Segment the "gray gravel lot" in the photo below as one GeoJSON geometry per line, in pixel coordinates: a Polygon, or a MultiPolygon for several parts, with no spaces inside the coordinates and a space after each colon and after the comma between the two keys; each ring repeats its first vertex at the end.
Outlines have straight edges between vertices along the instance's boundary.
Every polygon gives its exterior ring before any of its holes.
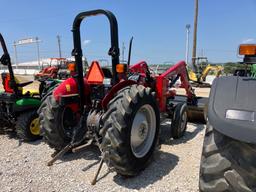
{"type": "Polygon", "coordinates": [[[138,176],[133,178],[124,178],[118,175],[114,172],[109,173],[106,165],[104,165],[99,177],[99,180],[95,186],[91,186],[90,182],[98,166],[99,158],[99,152],[96,147],[91,147],[75,154],[70,154],[66,155],[55,163],[53,167],[47,167],[46,163],[53,151],[47,145],[40,141],[29,143],[21,143],[11,134],[0,135],[0,187],[0,191],[20,191],[24,192],[29,191],[93,191],[160,191],[191,192],[198,191],[198,179],[201,151],[204,133],[204,125],[193,124],[189,124],[187,132],[183,139],[173,140],[164,139],[167,134],[170,122],[166,122],[162,126],[163,143],[160,150],[154,154],[153,162],[138,176]]]}

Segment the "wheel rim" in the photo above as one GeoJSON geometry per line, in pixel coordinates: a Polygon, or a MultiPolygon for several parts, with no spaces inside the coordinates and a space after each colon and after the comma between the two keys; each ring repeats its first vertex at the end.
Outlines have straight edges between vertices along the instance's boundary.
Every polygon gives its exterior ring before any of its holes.
{"type": "Polygon", "coordinates": [[[71,138],[72,136],[73,131],[73,127],[75,126],[76,121],[74,115],[74,114],[71,108],[67,107],[66,106],[63,110],[61,122],[62,122],[62,126],[63,132],[68,138],[71,138]]]}
{"type": "Polygon", "coordinates": [[[156,130],[156,115],[154,110],[151,105],[147,104],[145,104],[137,111],[133,120],[130,139],[131,148],[134,155],[138,158],[144,157],[150,150],[152,145],[154,141],[156,130]]]}
{"type": "Polygon", "coordinates": [[[36,118],[32,120],[30,124],[30,130],[33,135],[39,135],[40,133],[40,129],[39,118],[36,118]]]}
{"type": "Polygon", "coordinates": [[[181,120],[181,126],[180,124],[181,128],[181,132],[183,132],[185,130],[187,121],[187,114],[185,111],[182,115],[181,120]]]}

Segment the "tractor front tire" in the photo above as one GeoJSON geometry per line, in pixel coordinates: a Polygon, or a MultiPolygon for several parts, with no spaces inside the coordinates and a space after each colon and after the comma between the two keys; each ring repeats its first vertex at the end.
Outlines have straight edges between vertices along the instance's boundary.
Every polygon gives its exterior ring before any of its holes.
{"type": "Polygon", "coordinates": [[[182,137],[184,135],[187,128],[188,115],[187,114],[187,107],[186,103],[179,103],[175,106],[173,115],[171,125],[171,130],[172,136],[174,139],[178,139],[182,137]]]}
{"type": "Polygon", "coordinates": [[[216,191],[220,192],[224,191],[237,192],[252,192],[256,191],[256,145],[250,144],[240,141],[231,138],[224,135],[216,130],[208,123],[205,135],[200,168],[199,189],[203,192],[209,192],[216,191]]]}
{"type": "Polygon", "coordinates": [[[16,127],[17,136],[24,141],[31,142],[29,141],[34,141],[40,139],[41,139],[40,133],[40,129],[38,115],[36,110],[30,110],[32,111],[28,111],[24,112],[17,117],[16,127]]]}
{"type": "Polygon", "coordinates": [[[118,174],[125,176],[132,176],[136,175],[146,167],[153,154],[158,141],[159,128],[160,122],[160,116],[158,106],[150,88],[146,88],[141,85],[133,85],[120,90],[117,94],[109,103],[107,112],[103,116],[104,125],[100,132],[102,139],[101,147],[105,155],[105,160],[109,167],[114,169],[118,174]]]}
{"type": "Polygon", "coordinates": [[[76,125],[77,121],[75,117],[75,115],[69,107],[62,106],[58,104],[55,99],[52,95],[49,95],[43,103],[41,109],[41,111],[39,111],[39,116],[41,132],[45,142],[52,148],[53,148],[57,151],[60,151],[62,149],[71,142],[73,131],[73,127],[76,125]]]}

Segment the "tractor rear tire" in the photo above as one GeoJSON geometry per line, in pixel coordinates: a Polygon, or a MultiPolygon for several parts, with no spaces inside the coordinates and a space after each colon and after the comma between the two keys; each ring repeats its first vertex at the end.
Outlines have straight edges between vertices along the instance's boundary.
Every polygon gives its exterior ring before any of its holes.
{"type": "Polygon", "coordinates": [[[54,150],[59,151],[62,149],[71,142],[73,132],[73,128],[76,124],[77,122],[75,118],[75,115],[70,108],[61,106],[56,102],[55,98],[51,95],[49,95],[42,104],[43,105],[41,109],[41,111],[39,111],[39,118],[40,122],[41,134],[43,136],[44,140],[50,147],[56,149],[54,150]],[[64,123],[68,123],[66,127],[65,128],[64,123]]]}
{"type": "Polygon", "coordinates": [[[42,138],[40,135],[40,131],[38,115],[36,110],[30,110],[32,111],[28,111],[24,112],[17,117],[17,119],[16,126],[15,126],[18,138],[23,139],[21,140],[26,141],[28,142],[37,140],[42,138]]]}
{"type": "Polygon", "coordinates": [[[158,138],[160,121],[160,115],[157,103],[152,93],[150,88],[146,88],[141,85],[132,85],[120,90],[114,98],[109,103],[107,112],[103,116],[102,118],[104,125],[100,132],[102,139],[101,147],[105,155],[105,160],[109,167],[114,169],[119,174],[125,176],[132,176],[136,175],[146,167],[152,156],[158,142],[158,138]]]}
{"type": "Polygon", "coordinates": [[[216,130],[208,123],[205,135],[200,168],[200,172],[199,187],[200,191],[205,192],[217,191],[222,192],[222,191],[243,192],[251,192],[256,191],[256,145],[243,142],[233,139],[224,135],[216,130]]]}
{"type": "Polygon", "coordinates": [[[175,139],[179,139],[180,138],[184,135],[187,128],[188,115],[187,114],[187,107],[186,103],[178,103],[175,107],[172,119],[171,128],[172,137],[175,139]]]}

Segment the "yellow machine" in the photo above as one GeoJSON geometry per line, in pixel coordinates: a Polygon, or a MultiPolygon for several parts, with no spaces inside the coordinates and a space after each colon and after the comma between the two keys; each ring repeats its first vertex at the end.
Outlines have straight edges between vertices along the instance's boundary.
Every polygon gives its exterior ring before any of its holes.
{"type": "Polygon", "coordinates": [[[205,81],[206,77],[210,71],[216,71],[216,77],[219,77],[224,68],[221,66],[213,66],[209,64],[204,68],[204,69],[200,75],[200,78],[197,78],[197,76],[195,72],[191,71],[189,73],[189,77],[191,81],[192,81],[199,82],[197,81],[201,82],[205,81]]]}
{"type": "Polygon", "coordinates": [[[197,65],[199,68],[198,74],[191,70],[189,72],[189,79],[194,82],[201,84],[203,84],[205,82],[206,78],[210,71],[215,71],[215,76],[218,77],[220,76],[224,68],[222,66],[218,65],[214,66],[206,63],[208,63],[208,61],[206,57],[196,57],[197,65]],[[201,60],[204,60],[204,63],[207,64],[206,67],[203,68],[202,65],[203,61],[201,60]],[[200,63],[202,64],[199,64],[200,63]]]}

